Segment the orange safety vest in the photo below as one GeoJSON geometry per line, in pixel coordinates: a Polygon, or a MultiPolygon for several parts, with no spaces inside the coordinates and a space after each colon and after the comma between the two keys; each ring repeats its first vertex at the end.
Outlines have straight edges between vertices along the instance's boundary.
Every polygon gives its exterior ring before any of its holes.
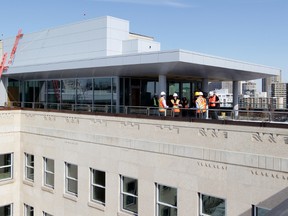
{"type": "Polygon", "coordinates": [[[173,104],[173,110],[175,113],[179,113],[180,111],[179,106],[180,100],[179,99],[173,100],[175,99],[171,99],[171,103],[173,104]]]}
{"type": "Polygon", "coordinates": [[[164,106],[163,101],[165,100],[164,97],[160,97],[159,102],[159,112],[165,112],[166,110],[164,106]]]}
{"type": "Polygon", "coordinates": [[[216,107],[216,95],[212,95],[214,96],[209,97],[209,107],[216,107]]]}
{"type": "Polygon", "coordinates": [[[202,113],[206,112],[206,108],[207,102],[206,104],[206,99],[202,97],[198,97],[196,101],[196,104],[198,104],[197,109],[198,107],[197,112],[197,113],[201,113],[202,111],[202,113]]]}

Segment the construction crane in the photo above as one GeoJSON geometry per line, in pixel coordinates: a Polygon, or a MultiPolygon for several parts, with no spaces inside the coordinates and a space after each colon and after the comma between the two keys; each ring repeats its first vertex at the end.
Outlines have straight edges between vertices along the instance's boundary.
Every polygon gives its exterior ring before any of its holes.
{"type": "Polygon", "coordinates": [[[14,44],[12,50],[10,54],[10,59],[9,57],[8,65],[4,65],[6,64],[6,60],[8,55],[7,53],[4,53],[0,66],[0,78],[1,78],[3,71],[8,69],[8,68],[13,62],[15,55],[18,45],[19,41],[23,36],[22,31],[22,29],[19,29],[18,34],[16,36],[14,44]]]}

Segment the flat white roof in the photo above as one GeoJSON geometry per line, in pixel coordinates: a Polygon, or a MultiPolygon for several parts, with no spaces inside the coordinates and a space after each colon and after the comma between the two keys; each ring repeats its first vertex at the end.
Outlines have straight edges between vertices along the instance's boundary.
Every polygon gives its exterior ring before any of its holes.
{"type": "Polygon", "coordinates": [[[280,75],[281,69],[254,64],[223,58],[182,50],[172,50],[168,51],[162,51],[110,56],[75,60],[30,65],[16,66],[10,66],[8,70],[3,76],[25,79],[40,79],[78,77],[117,76],[146,77],[158,77],[159,74],[173,78],[189,78],[193,79],[206,78],[209,80],[234,81],[240,81],[264,78],[271,76],[280,75]]]}

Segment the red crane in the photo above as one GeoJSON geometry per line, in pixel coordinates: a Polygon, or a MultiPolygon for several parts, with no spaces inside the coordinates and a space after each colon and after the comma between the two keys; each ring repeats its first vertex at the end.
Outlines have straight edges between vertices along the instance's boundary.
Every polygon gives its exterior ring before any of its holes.
{"type": "Polygon", "coordinates": [[[23,29],[20,29],[17,34],[15,40],[12,50],[10,54],[10,59],[9,57],[8,65],[5,65],[7,57],[7,53],[4,54],[2,58],[2,60],[0,66],[0,79],[4,70],[8,70],[7,69],[13,62],[16,51],[18,46],[19,40],[23,37],[22,30],[23,29]]]}

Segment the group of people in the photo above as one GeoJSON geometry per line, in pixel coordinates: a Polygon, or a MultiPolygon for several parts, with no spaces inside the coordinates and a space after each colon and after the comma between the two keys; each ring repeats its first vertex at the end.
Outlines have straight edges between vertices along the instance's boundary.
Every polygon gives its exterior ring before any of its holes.
{"type": "MultiPolygon", "coordinates": [[[[218,113],[217,109],[221,108],[220,107],[220,102],[219,97],[214,93],[216,92],[211,92],[209,93],[209,97],[205,97],[205,95],[200,91],[196,91],[193,98],[192,99],[191,108],[195,108],[196,112],[195,111],[195,116],[198,118],[206,118],[207,112],[207,107],[209,111],[210,118],[214,119],[218,119],[218,113]]],[[[153,102],[153,106],[158,107],[159,107],[159,114],[162,116],[166,116],[166,112],[167,108],[172,108],[173,116],[177,117],[178,115],[179,117],[181,112],[182,116],[187,116],[191,111],[187,108],[189,108],[189,102],[186,97],[184,97],[180,100],[177,93],[174,93],[172,97],[167,100],[166,99],[166,93],[162,91],[160,94],[160,96],[158,100],[156,95],[155,97],[154,95],[153,102]]]]}

